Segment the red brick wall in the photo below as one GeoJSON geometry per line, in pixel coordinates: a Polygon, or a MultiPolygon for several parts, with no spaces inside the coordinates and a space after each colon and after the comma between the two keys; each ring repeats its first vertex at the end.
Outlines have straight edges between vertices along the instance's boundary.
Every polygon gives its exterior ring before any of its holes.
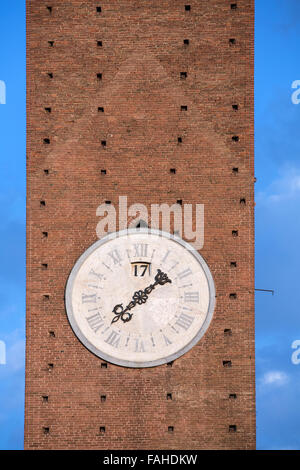
{"type": "Polygon", "coordinates": [[[28,128],[27,151],[27,332],[25,445],[27,449],[55,449],[60,448],[121,449],[243,449],[255,448],[254,280],[254,133],[253,56],[254,0],[48,0],[27,0],[27,113],[28,128]],[[96,240],[96,206],[108,199],[117,205],[119,195],[128,195],[128,203],[174,203],[180,198],[184,203],[205,204],[205,241],[201,253],[208,263],[216,283],[217,305],[210,328],[199,343],[170,367],[165,365],[148,369],[130,369],[108,364],[106,369],[101,367],[102,361],[87,350],[76,338],[68,322],[64,305],[64,289],[70,270],[81,253],[96,240]],[[223,367],[223,360],[232,360],[232,367],[223,367]],[[229,425],[237,425],[236,432],[229,432],[229,425]],[[181,79],[179,72],[187,72],[187,79],[181,79]],[[107,140],[106,149],[102,148],[100,140],[107,140]],[[231,329],[231,336],[224,335],[224,329],[231,329]],[[173,400],[166,400],[166,393],[172,393],[173,400]],[[233,291],[237,294],[236,300],[228,297],[233,291]],[[238,143],[231,140],[234,135],[240,136],[238,143]],[[232,230],[238,230],[238,237],[232,237],[232,230]],[[174,427],[174,433],[167,432],[169,425],[174,427]],[[185,4],[191,5],[191,11],[185,11],[185,4]],[[99,432],[100,426],[105,426],[105,434],[99,432]],[[106,395],[106,402],[101,402],[100,395],[106,395]],[[102,81],[97,80],[97,73],[102,73],[102,81]],[[233,103],[240,106],[236,112],[232,107],[233,103]],[[231,9],[231,3],[237,3],[237,9],[231,9]],[[183,45],[183,39],[189,39],[189,45],[183,45]],[[188,106],[187,111],[181,111],[181,105],[188,106]],[[176,168],[176,174],[170,174],[170,168],[176,168]],[[96,13],[96,6],[101,6],[101,13],[96,13]],[[228,394],[236,394],[236,399],[230,399],[228,394]],[[245,197],[246,205],[239,203],[245,197]]]}

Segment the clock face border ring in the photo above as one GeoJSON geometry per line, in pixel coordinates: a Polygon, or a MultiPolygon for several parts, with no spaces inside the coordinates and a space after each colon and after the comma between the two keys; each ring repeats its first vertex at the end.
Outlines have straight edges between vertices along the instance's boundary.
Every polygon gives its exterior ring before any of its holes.
{"type": "Polygon", "coordinates": [[[206,262],[200,254],[188,243],[176,235],[171,234],[160,230],[148,228],[141,228],[137,229],[133,228],[111,233],[91,245],[77,260],[71,271],[66,284],[65,293],[65,305],[67,317],[73,331],[76,336],[85,347],[95,355],[101,359],[113,364],[124,367],[133,368],[143,368],[159,366],[173,361],[187,352],[198,343],[208,329],[214,313],[216,300],[216,294],[214,281],[208,266],[206,262]],[[125,361],[106,354],[96,348],[83,334],[79,328],[76,321],[72,306],[72,295],[73,283],[80,268],[87,258],[97,249],[101,246],[110,241],[124,236],[137,233],[142,234],[151,234],[163,237],[173,241],[179,244],[188,250],[196,259],[200,264],[205,274],[208,283],[209,293],[209,304],[207,314],[204,322],[194,338],[185,346],[171,355],[152,361],[143,362],[125,361]]]}

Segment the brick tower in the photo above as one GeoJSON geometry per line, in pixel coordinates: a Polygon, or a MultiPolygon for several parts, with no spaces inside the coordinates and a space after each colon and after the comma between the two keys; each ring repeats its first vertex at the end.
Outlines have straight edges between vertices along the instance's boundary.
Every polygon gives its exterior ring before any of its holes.
{"type": "Polygon", "coordinates": [[[254,0],[86,0],[27,0],[27,7],[27,272],[27,312],[25,449],[253,449],[255,445],[254,271],[254,96],[253,88],[254,26],[254,0]],[[201,254],[209,265],[216,286],[216,307],[210,327],[199,343],[171,364],[135,369],[108,363],[91,353],[74,335],[66,315],[64,294],[67,280],[76,259],[96,241],[97,207],[107,199],[117,206],[119,195],[127,195],[129,204],[176,203],[205,204],[205,239],[201,254]]]}

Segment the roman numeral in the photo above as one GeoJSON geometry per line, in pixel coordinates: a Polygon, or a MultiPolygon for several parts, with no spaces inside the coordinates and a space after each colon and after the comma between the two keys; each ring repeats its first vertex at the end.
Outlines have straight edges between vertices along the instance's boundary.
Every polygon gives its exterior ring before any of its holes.
{"type": "Polygon", "coordinates": [[[112,331],[109,335],[106,340],[104,340],[106,343],[116,348],[118,348],[120,339],[120,335],[119,335],[114,331],[112,331]]]}
{"type": "Polygon", "coordinates": [[[163,259],[162,258],[162,263],[165,263],[169,254],[170,254],[170,250],[168,250],[165,255],[163,259]]]}
{"type": "Polygon", "coordinates": [[[176,261],[172,267],[171,266],[170,271],[174,269],[179,263],[179,261],[176,261]]]}
{"type": "Polygon", "coordinates": [[[177,275],[180,280],[192,274],[192,272],[190,268],[188,268],[186,269],[177,275]]]}
{"type": "Polygon", "coordinates": [[[167,347],[170,343],[171,345],[172,343],[164,334],[163,336],[165,343],[165,344],[167,347]]]}
{"type": "Polygon", "coordinates": [[[92,289],[102,289],[104,288],[97,285],[88,284],[88,287],[92,289]]]}
{"type": "Polygon", "coordinates": [[[101,327],[104,323],[102,318],[100,314],[98,313],[86,318],[88,322],[88,323],[92,330],[96,333],[101,327]]]}
{"type": "Polygon", "coordinates": [[[182,312],[175,324],[177,324],[177,325],[185,330],[187,330],[190,326],[192,323],[194,319],[195,318],[183,313],[182,312]]]}
{"type": "Polygon", "coordinates": [[[135,255],[133,256],[140,257],[147,257],[148,244],[144,244],[140,243],[138,244],[134,244],[135,251],[135,255]]]}
{"type": "Polygon", "coordinates": [[[101,282],[102,280],[104,277],[105,276],[99,273],[96,273],[92,268],[89,273],[91,275],[92,275],[96,276],[101,282]]]}
{"type": "Polygon", "coordinates": [[[185,292],[184,295],[184,301],[187,302],[195,302],[199,303],[199,292],[185,292]]]}
{"type": "Polygon", "coordinates": [[[122,261],[121,257],[117,249],[115,249],[108,253],[109,257],[110,256],[114,263],[114,265],[118,264],[121,265],[121,261],[122,261]]]}
{"type": "Polygon", "coordinates": [[[145,352],[144,344],[142,340],[136,339],[135,350],[135,352],[145,352]]]}
{"type": "Polygon", "coordinates": [[[95,303],[96,301],[96,294],[82,294],[82,303],[91,303],[89,302],[95,303]]]}

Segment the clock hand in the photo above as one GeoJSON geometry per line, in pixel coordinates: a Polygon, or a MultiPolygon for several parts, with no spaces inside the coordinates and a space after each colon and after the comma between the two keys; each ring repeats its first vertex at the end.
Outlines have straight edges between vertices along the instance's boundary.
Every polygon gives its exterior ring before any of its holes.
{"type": "Polygon", "coordinates": [[[136,291],[133,295],[132,299],[125,309],[123,308],[123,304],[118,304],[114,307],[112,311],[115,315],[111,323],[117,322],[120,318],[125,323],[131,320],[133,314],[128,312],[132,309],[138,304],[140,305],[146,302],[150,293],[154,290],[157,285],[162,285],[173,282],[169,279],[167,274],[158,269],[155,278],[154,277],[155,282],[147,287],[143,290],[136,291]]]}

